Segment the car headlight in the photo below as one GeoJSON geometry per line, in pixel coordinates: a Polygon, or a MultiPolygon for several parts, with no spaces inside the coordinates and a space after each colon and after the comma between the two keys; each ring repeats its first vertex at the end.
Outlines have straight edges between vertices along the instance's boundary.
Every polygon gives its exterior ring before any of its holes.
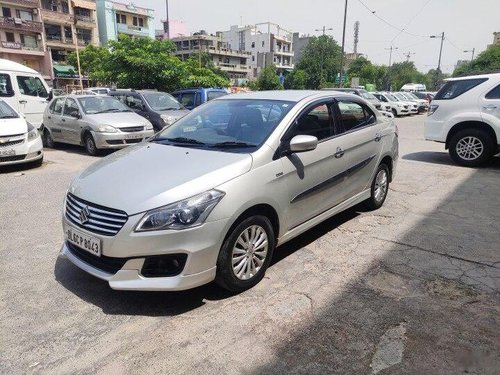
{"type": "Polygon", "coordinates": [[[141,220],[134,230],[137,232],[163,230],[169,229],[180,230],[202,225],[210,213],[225,194],[217,190],[211,190],[195,196],[172,204],[148,211],[141,220]]]}
{"type": "Polygon", "coordinates": [[[176,120],[176,118],[175,117],[164,114],[163,115],[162,113],[161,118],[165,123],[167,125],[172,125],[176,120]]]}
{"type": "Polygon", "coordinates": [[[147,123],[145,126],[145,130],[153,130],[153,125],[151,123],[147,123]]]}
{"type": "Polygon", "coordinates": [[[404,105],[399,103],[397,103],[398,108],[404,108],[404,105]]]}
{"type": "Polygon", "coordinates": [[[36,139],[40,135],[37,128],[35,128],[32,124],[28,123],[28,130],[27,137],[28,141],[30,141],[36,139]]]}
{"type": "Polygon", "coordinates": [[[114,133],[118,131],[115,127],[108,125],[98,125],[96,129],[97,132],[106,133],[114,133]]]}

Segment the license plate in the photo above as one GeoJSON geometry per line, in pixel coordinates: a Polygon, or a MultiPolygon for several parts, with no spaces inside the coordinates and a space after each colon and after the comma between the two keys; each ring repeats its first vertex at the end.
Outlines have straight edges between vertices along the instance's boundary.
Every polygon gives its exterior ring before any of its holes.
{"type": "Polygon", "coordinates": [[[15,150],[13,149],[9,149],[7,150],[0,150],[0,156],[15,156],[16,154],[15,150]]]}
{"type": "Polygon", "coordinates": [[[141,138],[144,136],[141,134],[130,134],[128,135],[124,135],[125,139],[136,139],[141,138]]]}
{"type": "Polygon", "coordinates": [[[92,254],[96,256],[101,256],[101,243],[100,239],[90,236],[79,231],[71,227],[67,226],[65,232],[65,237],[67,241],[92,254]]]}

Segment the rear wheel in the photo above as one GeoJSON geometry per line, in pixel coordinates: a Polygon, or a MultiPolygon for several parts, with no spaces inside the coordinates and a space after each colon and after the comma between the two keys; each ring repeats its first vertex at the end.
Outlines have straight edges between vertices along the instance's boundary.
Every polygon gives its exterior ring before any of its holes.
{"type": "Polygon", "coordinates": [[[275,245],[275,238],[271,223],[267,217],[263,216],[251,216],[238,224],[228,235],[223,244],[217,260],[217,270],[216,281],[219,285],[228,290],[234,292],[241,292],[255,286],[263,278],[270,263],[275,245]]]}
{"type": "Polygon", "coordinates": [[[365,204],[369,209],[374,210],[380,208],[383,204],[387,196],[388,191],[389,187],[389,170],[386,164],[380,164],[378,168],[372,181],[371,188],[371,194],[370,198],[365,201],[365,204]]]}
{"type": "Polygon", "coordinates": [[[86,134],[84,137],[84,141],[86,150],[89,155],[94,156],[98,155],[99,151],[91,134],[90,133],[86,133],[86,134]]]}
{"type": "Polygon", "coordinates": [[[483,164],[494,154],[494,141],[487,133],[480,129],[465,129],[455,134],[451,139],[449,146],[449,152],[452,159],[459,165],[470,167],[475,167],[483,164]]]}
{"type": "Polygon", "coordinates": [[[398,116],[396,109],[392,108],[392,112],[395,118],[396,117],[398,116]]]}

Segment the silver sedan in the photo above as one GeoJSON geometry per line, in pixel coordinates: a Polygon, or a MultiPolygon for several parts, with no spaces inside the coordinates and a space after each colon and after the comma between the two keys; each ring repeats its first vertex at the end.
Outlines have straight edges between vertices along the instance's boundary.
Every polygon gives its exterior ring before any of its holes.
{"type": "Polygon", "coordinates": [[[48,147],[54,147],[56,142],[83,145],[90,155],[97,155],[101,149],[119,149],[131,144],[138,143],[154,134],[153,127],[150,122],[132,111],[115,98],[105,96],[85,95],[68,95],[55,98],[46,109],[44,114],[42,131],[44,143],[48,147]]]}

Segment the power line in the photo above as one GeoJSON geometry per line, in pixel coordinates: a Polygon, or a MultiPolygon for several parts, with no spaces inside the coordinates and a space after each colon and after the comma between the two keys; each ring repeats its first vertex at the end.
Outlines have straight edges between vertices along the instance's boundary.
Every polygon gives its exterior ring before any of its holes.
{"type": "Polygon", "coordinates": [[[413,36],[418,37],[427,38],[430,36],[428,35],[420,35],[411,33],[404,30],[390,23],[376,14],[376,12],[370,9],[363,1],[359,0],[357,1],[366,8],[369,12],[387,25],[403,33],[413,36]]]}
{"type": "Polygon", "coordinates": [[[450,40],[448,36],[447,38],[445,38],[446,41],[450,43],[451,47],[452,46],[459,51],[463,51],[463,48],[456,47],[458,46],[450,40]]]}
{"type": "Polygon", "coordinates": [[[417,13],[414,14],[414,15],[407,23],[403,28],[402,30],[398,32],[391,42],[392,43],[394,42],[401,33],[405,32],[405,30],[423,10],[432,0],[428,0],[417,13]]]}

